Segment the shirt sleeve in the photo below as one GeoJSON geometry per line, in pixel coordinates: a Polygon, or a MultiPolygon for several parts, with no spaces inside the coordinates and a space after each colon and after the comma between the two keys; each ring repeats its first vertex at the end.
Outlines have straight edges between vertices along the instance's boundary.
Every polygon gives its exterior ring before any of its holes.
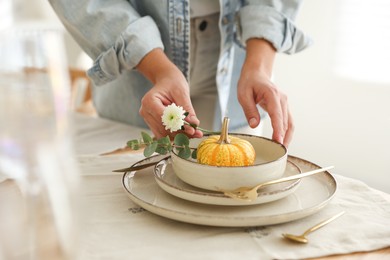
{"type": "Polygon", "coordinates": [[[299,0],[290,0],[286,1],[280,0],[245,0],[242,7],[239,12],[239,24],[241,32],[239,36],[241,43],[246,47],[246,41],[251,38],[262,38],[270,42],[278,52],[292,54],[300,51],[306,48],[312,44],[312,40],[299,29],[295,26],[294,21],[298,11],[301,1],[299,0]]]}
{"type": "Polygon", "coordinates": [[[85,52],[94,60],[94,64],[92,68],[88,70],[88,74],[92,81],[97,85],[102,85],[117,78],[124,70],[130,70],[134,68],[148,52],[156,48],[164,49],[159,30],[156,24],[152,18],[148,16],[142,16],[125,0],[50,0],[51,5],[66,28],[72,36],[85,52]]]}

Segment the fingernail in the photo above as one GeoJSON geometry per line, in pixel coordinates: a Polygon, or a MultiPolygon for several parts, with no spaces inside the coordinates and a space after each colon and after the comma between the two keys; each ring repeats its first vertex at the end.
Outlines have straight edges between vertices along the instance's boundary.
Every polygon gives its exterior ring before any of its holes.
{"type": "Polygon", "coordinates": [[[284,136],[283,135],[279,135],[278,138],[278,142],[282,144],[283,144],[284,138],[284,136]]]}
{"type": "Polygon", "coordinates": [[[251,118],[249,121],[249,124],[251,127],[255,127],[257,123],[257,120],[255,118],[251,118]]]}

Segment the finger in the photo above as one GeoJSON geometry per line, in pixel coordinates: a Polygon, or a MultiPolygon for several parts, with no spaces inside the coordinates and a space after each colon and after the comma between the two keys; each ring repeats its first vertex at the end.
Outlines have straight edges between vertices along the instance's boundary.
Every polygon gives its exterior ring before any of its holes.
{"type": "Polygon", "coordinates": [[[188,112],[188,116],[186,117],[186,121],[192,124],[199,126],[200,122],[200,121],[197,117],[195,111],[193,107],[190,99],[188,99],[185,104],[188,104],[184,106],[183,105],[183,109],[188,112]]]}
{"type": "Polygon", "coordinates": [[[185,129],[184,132],[188,137],[193,138],[199,138],[203,136],[203,132],[199,130],[194,129],[192,126],[185,125],[184,128],[185,129]]]}
{"type": "Polygon", "coordinates": [[[283,143],[285,133],[283,125],[284,125],[283,120],[283,113],[280,101],[279,100],[276,96],[271,96],[273,97],[267,98],[267,99],[265,107],[263,107],[268,113],[270,118],[273,131],[272,139],[280,143],[283,143]]]}
{"type": "Polygon", "coordinates": [[[162,123],[161,115],[156,111],[161,111],[160,113],[162,114],[165,108],[165,105],[161,105],[156,101],[153,105],[147,106],[148,108],[147,109],[143,107],[141,112],[144,119],[147,124],[152,131],[156,138],[160,138],[166,136],[170,136],[171,139],[179,132],[185,133],[187,136],[193,138],[198,137],[202,137],[203,135],[202,131],[196,130],[192,127],[187,125],[184,125],[184,130],[182,131],[175,132],[173,133],[168,130],[166,130],[164,125],[162,123]]]}
{"type": "Polygon", "coordinates": [[[168,131],[166,131],[164,127],[155,120],[149,120],[145,119],[145,121],[148,126],[152,131],[153,134],[155,138],[161,138],[170,134],[168,131]]]}
{"type": "Polygon", "coordinates": [[[199,130],[196,130],[193,136],[193,138],[199,138],[203,137],[203,132],[199,130]]]}
{"type": "Polygon", "coordinates": [[[149,102],[147,97],[145,97],[141,102],[141,108],[140,106],[139,114],[143,117],[145,122],[151,130],[154,135],[156,138],[160,138],[169,134],[161,122],[161,116],[164,109],[164,105],[158,102],[153,101],[149,102]]]}
{"type": "MultiPolygon", "coordinates": [[[[177,95],[174,100],[177,106],[178,105],[182,106],[184,110],[189,113],[185,119],[188,123],[197,125],[197,127],[200,123],[199,119],[197,117],[191,101],[189,95],[186,95],[186,93],[182,93],[182,94],[177,95]]],[[[185,132],[190,136],[194,135],[196,131],[193,127],[186,127],[185,125],[185,132]]]]}
{"type": "Polygon", "coordinates": [[[288,148],[289,145],[292,139],[294,133],[295,127],[293,118],[290,111],[288,111],[288,129],[287,129],[285,137],[283,141],[283,144],[288,148]]]}
{"type": "Polygon", "coordinates": [[[200,122],[196,115],[195,111],[192,104],[190,97],[188,93],[183,93],[183,95],[179,95],[177,100],[179,104],[182,104],[184,110],[188,112],[188,116],[185,118],[187,119],[189,123],[193,123],[194,124],[199,125],[200,122]]]}
{"type": "Polygon", "coordinates": [[[283,122],[282,126],[283,136],[285,136],[289,126],[288,127],[289,121],[289,111],[287,99],[287,96],[283,94],[281,94],[280,97],[280,101],[282,112],[282,122],[283,122]]]}
{"type": "Polygon", "coordinates": [[[260,122],[260,115],[256,106],[257,105],[254,100],[254,98],[251,92],[246,92],[244,97],[240,97],[239,101],[242,108],[246,117],[248,123],[251,128],[254,128],[258,126],[260,122]]]}

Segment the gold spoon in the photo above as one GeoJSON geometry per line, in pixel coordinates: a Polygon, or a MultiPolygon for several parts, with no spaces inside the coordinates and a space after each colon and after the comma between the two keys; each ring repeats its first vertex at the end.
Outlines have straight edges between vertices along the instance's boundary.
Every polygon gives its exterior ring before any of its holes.
{"type": "Polygon", "coordinates": [[[241,187],[234,190],[230,190],[230,191],[220,189],[220,191],[224,193],[225,195],[234,199],[249,201],[252,201],[258,198],[258,190],[263,187],[268,185],[280,183],[292,180],[299,179],[319,173],[326,171],[333,168],[335,166],[327,166],[329,167],[322,168],[299,174],[270,181],[259,184],[253,187],[241,187]]]}
{"type": "Polygon", "coordinates": [[[336,219],[341,216],[346,212],[344,211],[343,211],[339,213],[330,218],[325,220],[314,226],[305,231],[302,235],[295,235],[283,233],[283,237],[292,241],[302,243],[307,243],[308,241],[308,239],[306,237],[308,234],[315,231],[336,219]]]}

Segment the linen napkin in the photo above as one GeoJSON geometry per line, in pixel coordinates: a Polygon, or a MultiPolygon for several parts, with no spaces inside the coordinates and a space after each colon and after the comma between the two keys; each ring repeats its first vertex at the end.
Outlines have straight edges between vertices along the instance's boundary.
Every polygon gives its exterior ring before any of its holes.
{"type": "Polygon", "coordinates": [[[376,250],[390,246],[390,200],[388,195],[376,190],[372,189],[362,182],[338,175],[335,176],[339,186],[335,197],[325,209],[314,215],[294,222],[259,228],[253,228],[251,234],[263,252],[265,252],[273,259],[298,259],[316,257],[337,254],[343,254],[355,252],[376,250]],[[301,234],[307,229],[311,227],[325,219],[334,215],[343,210],[347,211],[344,215],[308,236],[309,244],[298,244],[287,241],[280,236],[283,233],[301,234]],[[269,234],[268,236],[262,236],[263,232],[269,234]]]}

